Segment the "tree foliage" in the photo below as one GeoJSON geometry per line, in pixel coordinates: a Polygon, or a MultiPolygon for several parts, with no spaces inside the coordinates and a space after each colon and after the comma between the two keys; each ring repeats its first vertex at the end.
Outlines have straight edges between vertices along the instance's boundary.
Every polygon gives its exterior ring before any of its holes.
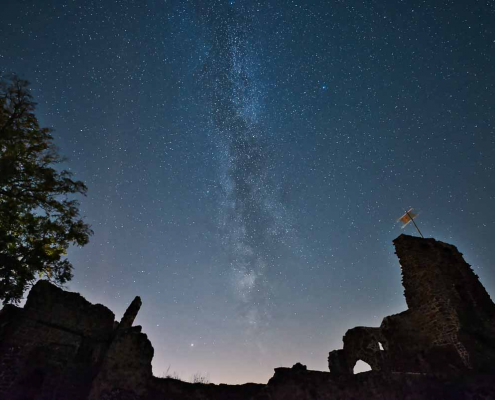
{"type": "Polygon", "coordinates": [[[11,302],[15,303],[22,299],[23,293],[39,278],[47,279],[57,284],[63,284],[72,278],[72,266],[65,256],[70,243],[82,246],[87,244],[92,231],[79,216],[79,202],[70,196],[76,194],[85,194],[87,189],[83,182],[73,180],[71,172],[58,168],[65,159],[59,155],[57,149],[54,145],[50,129],[40,127],[34,112],[36,106],[28,89],[28,82],[14,76],[0,81],[0,298],[4,303],[11,302]]]}

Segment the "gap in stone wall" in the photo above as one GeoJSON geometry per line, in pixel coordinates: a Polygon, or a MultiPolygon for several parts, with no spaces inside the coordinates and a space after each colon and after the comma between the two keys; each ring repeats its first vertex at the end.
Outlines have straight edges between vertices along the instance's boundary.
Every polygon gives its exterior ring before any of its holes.
{"type": "Polygon", "coordinates": [[[355,374],[356,374],[373,370],[372,369],[371,366],[367,363],[361,360],[358,360],[354,367],[353,372],[355,374]]]}

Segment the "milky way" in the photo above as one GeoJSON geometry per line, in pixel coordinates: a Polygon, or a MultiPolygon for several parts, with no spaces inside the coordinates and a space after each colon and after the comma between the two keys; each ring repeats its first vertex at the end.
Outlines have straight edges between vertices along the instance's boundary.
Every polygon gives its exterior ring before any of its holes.
{"type": "Polygon", "coordinates": [[[495,292],[495,246],[491,245],[495,232],[495,102],[494,1],[399,1],[377,2],[358,0],[228,0],[3,0],[0,15],[0,71],[14,72],[31,81],[41,125],[55,128],[55,140],[75,177],[88,185],[88,196],[81,199],[81,213],[96,232],[87,246],[68,250],[75,276],[68,289],[82,293],[90,302],[106,304],[119,319],[136,294],[144,302],[136,321],[154,345],[153,373],[175,372],[187,381],[195,372],[207,373],[215,383],[267,382],[275,368],[301,362],[310,369],[327,370],[328,351],[342,347],[342,336],[352,326],[379,326],[383,317],[406,310],[399,267],[391,241],[402,232],[417,234],[410,225],[403,232],[395,222],[408,206],[423,211],[416,222],[425,236],[456,244],[492,296],[495,292]]]}
{"type": "Polygon", "coordinates": [[[263,104],[265,91],[260,76],[264,70],[260,58],[260,45],[251,33],[259,29],[249,6],[235,6],[231,3],[213,3],[204,8],[198,5],[198,13],[207,33],[209,48],[200,78],[203,95],[208,105],[208,119],[210,136],[217,150],[218,176],[221,189],[219,225],[228,260],[230,280],[239,301],[242,315],[250,326],[255,327],[268,322],[271,304],[272,288],[266,274],[268,268],[273,269],[277,267],[277,250],[289,238],[292,231],[289,217],[280,199],[280,189],[273,172],[276,150],[273,145],[276,138],[271,137],[264,123],[266,117],[263,104]]]}

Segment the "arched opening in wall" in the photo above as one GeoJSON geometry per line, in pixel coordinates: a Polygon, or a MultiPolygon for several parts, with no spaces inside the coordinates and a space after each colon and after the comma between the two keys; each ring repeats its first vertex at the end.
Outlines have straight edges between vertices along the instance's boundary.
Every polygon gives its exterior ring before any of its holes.
{"type": "Polygon", "coordinates": [[[385,351],[384,350],[383,346],[381,342],[378,342],[379,348],[381,351],[385,351]]]}
{"type": "Polygon", "coordinates": [[[361,360],[358,360],[354,367],[353,372],[355,374],[372,370],[371,366],[367,363],[361,360]]]}

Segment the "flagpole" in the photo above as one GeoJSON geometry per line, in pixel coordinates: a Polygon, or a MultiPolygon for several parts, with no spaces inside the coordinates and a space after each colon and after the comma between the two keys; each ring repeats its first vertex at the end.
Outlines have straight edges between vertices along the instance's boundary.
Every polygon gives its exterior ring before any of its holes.
{"type": "Polygon", "coordinates": [[[406,213],[410,219],[413,223],[421,237],[424,238],[423,234],[421,232],[415,222],[413,218],[409,213],[409,211],[406,211],[406,213]]]}

